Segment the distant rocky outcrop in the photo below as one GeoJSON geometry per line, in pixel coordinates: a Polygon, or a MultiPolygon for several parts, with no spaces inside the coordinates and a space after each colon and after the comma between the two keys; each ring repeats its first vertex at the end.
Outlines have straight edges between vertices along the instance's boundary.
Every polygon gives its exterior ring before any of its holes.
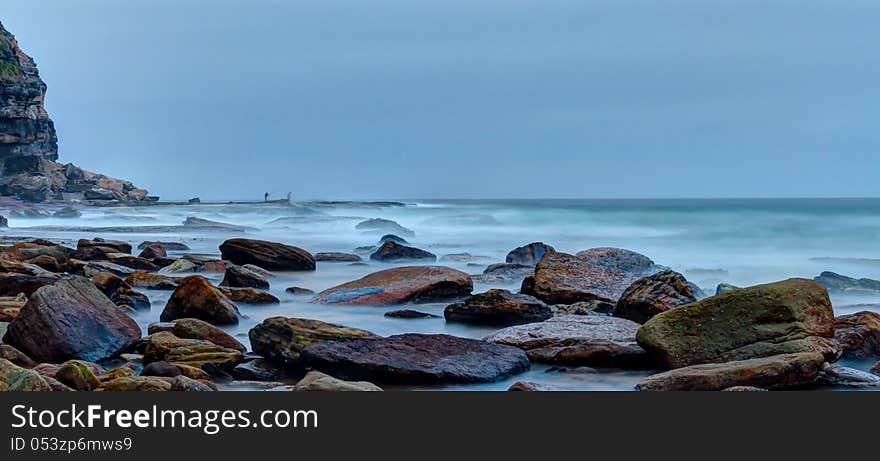
{"type": "Polygon", "coordinates": [[[147,190],[135,187],[131,182],[117,179],[82,169],[70,163],[64,164],[58,163],[58,140],[54,125],[43,106],[47,87],[41,79],[33,59],[20,49],[14,36],[0,24],[0,196],[16,196],[24,201],[40,202],[50,200],[79,200],[100,203],[129,202],[133,203],[156,201],[157,197],[149,197],[147,190]]]}

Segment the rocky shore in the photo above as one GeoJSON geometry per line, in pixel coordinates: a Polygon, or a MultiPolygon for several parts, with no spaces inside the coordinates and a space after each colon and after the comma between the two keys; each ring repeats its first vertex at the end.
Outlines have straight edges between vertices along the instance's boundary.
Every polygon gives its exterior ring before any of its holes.
{"type": "MultiPolygon", "coordinates": [[[[503,265],[522,266],[520,291],[493,289],[475,294],[473,276],[449,267],[430,265],[397,265],[316,293],[296,286],[286,292],[329,310],[340,306],[394,306],[445,303],[444,318],[448,324],[474,324],[497,329],[480,340],[445,334],[408,333],[384,336],[359,328],[309,318],[278,316],[265,318],[248,331],[250,349],[224,329],[240,322],[253,304],[281,302],[268,291],[279,274],[317,271],[316,258],[327,264],[352,264],[356,259],[341,251],[320,255],[289,244],[239,237],[226,240],[218,246],[219,258],[192,254],[184,242],[156,241],[130,242],[96,237],[68,246],[42,239],[23,240],[0,248],[0,390],[59,391],[206,391],[243,388],[288,391],[373,391],[411,385],[427,386],[492,382],[521,374],[538,364],[561,370],[641,370],[649,374],[633,388],[642,391],[836,388],[880,386],[880,361],[873,374],[834,363],[840,359],[876,360],[880,354],[880,314],[867,311],[835,317],[827,291],[875,290],[873,282],[825,272],[814,279],[791,279],[750,287],[721,287],[710,297],[681,274],[659,265],[646,256],[625,249],[595,248],[568,255],[540,242],[512,250],[503,265]],[[160,311],[159,321],[143,329],[131,317],[143,309],[160,311]],[[146,292],[168,292],[164,306],[154,305],[146,292]]],[[[385,309],[387,317],[410,323],[437,317],[414,309],[385,309]]],[[[552,382],[517,381],[510,390],[554,390],[552,382]]],[[[372,251],[387,254],[389,241],[403,247],[405,240],[384,236],[372,251]]],[[[418,248],[406,246],[411,263],[420,263],[418,248]]]]}

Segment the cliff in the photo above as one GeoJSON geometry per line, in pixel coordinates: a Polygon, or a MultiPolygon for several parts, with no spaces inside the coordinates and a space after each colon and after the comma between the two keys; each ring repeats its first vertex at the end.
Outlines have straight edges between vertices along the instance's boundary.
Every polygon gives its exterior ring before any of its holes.
{"type": "Polygon", "coordinates": [[[16,196],[27,201],[66,200],[78,200],[100,202],[135,202],[154,201],[156,197],[147,197],[147,190],[137,188],[130,182],[113,178],[82,169],[72,164],[58,164],[58,141],[54,125],[43,106],[47,86],[41,79],[33,59],[21,50],[14,36],[0,22],[0,196],[16,196]]]}

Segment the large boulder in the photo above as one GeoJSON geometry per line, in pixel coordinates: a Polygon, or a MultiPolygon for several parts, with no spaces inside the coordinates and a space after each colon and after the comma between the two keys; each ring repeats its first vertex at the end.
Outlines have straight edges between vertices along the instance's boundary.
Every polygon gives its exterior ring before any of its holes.
{"type": "Polygon", "coordinates": [[[814,383],[819,376],[825,359],[822,354],[814,352],[803,352],[724,362],[693,365],[650,376],[637,385],[636,389],[642,391],[718,391],[738,386],[745,386],[769,389],[804,386],[814,383]]]}
{"type": "Polygon", "coordinates": [[[434,384],[456,382],[468,383],[479,382],[491,382],[529,369],[530,363],[525,354],[517,348],[475,340],[440,334],[403,334],[386,338],[320,342],[305,347],[299,355],[306,366],[345,379],[385,383],[427,383],[434,384]]]}
{"type": "Polygon", "coordinates": [[[852,314],[836,317],[834,321],[834,338],[841,350],[844,358],[859,359],[865,359],[880,355],[880,314],[869,311],[863,311],[852,314]]]}
{"type": "Polygon", "coordinates": [[[80,359],[95,362],[115,355],[141,336],[141,331],[136,322],[126,315],[89,280],[78,276],[73,276],[39,289],[31,296],[17,319],[10,324],[3,341],[14,346],[37,361],[59,363],[71,359],[80,359]]]}
{"type": "Polygon", "coordinates": [[[673,308],[696,301],[696,296],[688,282],[682,274],[670,270],[657,273],[637,280],[623,293],[616,305],[613,313],[615,317],[625,318],[640,323],[644,323],[654,316],[673,308]]]}
{"type": "Polygon", "coordinates": [[[98,289],[119,306],[129,306],[135,309],[149,310],[151,306],[150,300],[147,296],[132,289],[132,287],[121,278],[109,272],[101,272],[94,275],[91,279],[98,289]]]}
{"type": "Polygon", "coordinates": [[[880,293],[880,281],[866,278],[858,279],[834,273],[834,272],[827,271],[821,273],[820,276],[814,278],[814,280],[826,288],[831,292],[843,293],[870,294],[876,294],[880,293]]]}
{"type": "Polygon", "coordinates": [[[626,272],[596,264],[570,254],[551,252],[545,254],[536,267],[534,275],[525,279],[522,284],[521,292],[534,296],[549,304],[571,304],[599,299],[613,302],[617,300],[623,293],[638,277],[634,273],[626,272]]]}
{"type": "Polygon", "coordinates": [[[435,302],[459,298],[470,294],[473,289],[473,282],[468,274],[454,269],[440,266],[406,266],[376,272],[359,279],[325,290],[318,294],[314,301],[325,304],[342,304],[381,305],[411,303],[435,302]]]}
{"type": "Polygon", "coordinates": [[[432,253],[413,247],[400,244],[390,240],[384,243],[374,252],[370,255],[370,259],[376,261],[394,261],[423,260],[436,261],[437,257],[432,253]]]}
{"type": "Polygon", "coordinates": [[[277,317],[270,317],[257,325],[249,331],[249,337],[253,351],[272,361],[287,366],[298,366],[301,351],[309,344],[329,340],[364,339],[375,339],[380,337],[371,332],[316,320],[295,318],[277,317]]]}
{"type": "Polygon", "coordinates": [[[321,252],[314,255],[316,261],[331,262],[357,262],[362,260],[362,258],[356,254],[336,252],[321,252]]]}
{"type": "Polygon", "coordinates": [[[542,258],[545,253],[550,252],[557,252],[553,247],[542,242],[534,242],[524,246],[516,248],[508,253],[506,257],[505,262],[509,264],[520,264],[530,266],[535,266],[542,258]]]}
{"type": "Polygon", "coordinates": [[[210,284],[208,280],[200,276],[189,276],[180,281],[179,285],[173,292],[160,316],[161,321],[166,322],[182,318],[196,318],[214,324],[223,325],[238,324],[238,309],[220,290],[210,284]]]}
{"type": "Polygon", "coordinates": [[[5,359],[0,358],[0,391],[50,391],[53,389],[43,376],[34,371],[20,367],[5,359]]]}
{"type": "Polygon", "coordinates": [[[669,368],[675,368],[704,363],[714,363],[748,359],[773,355],[804,352],[820,352],[831,360],[837,357],[838,349],[832,338],[834,331],[834,318],[831,304],[826,289],[814,281],[803,279],[790,279],[784,281],[740,289],[675,308],[655,316],[640,328],[637,335],[637,342],[662,365],[669,368]]]}
{"type": "Polygon", "coordinates": [[[543,321],[553,316],[551,308],[538,299],[528,295],[511,293],[509,290],[493,289],[486,292],[473,295],[467,298],[464,302],[451,304],[445,308],[444,315],[447,321],[454,321],[468,323],[496,325],[516,325],[543,321]]]}
{"type": "Polygon", "coordinates": [[[632,369],[645,368],[650,365],[646,352],[636,343],[636,335],[639,325],[629,320],[599,315],[561,315],[542,322],[510,327],[498,331],[484,338],[485,341],[517,347],[525,351],[531,361],[578,366],[593,366],[632,369]]]}
{"type": "Polygon", "coordinates": [[[338,379],[318,371],[310,371],[294,386],[294,391],[329,391],[333,392],[356,391],[382,391],[382,389],[374,384],[364,381],[347,381],[338,379]]]}
{"type": "Polygon", "coordinates": [[[252,264],[268,270],[308,271],[315,270],[316,264],[311,254],[300,248],[279,243],[252,239],[237,238],[227,240],[220,245],[221,254],[224,259],[238,265],[252,264]]]}
{"type": "Polygon", "coordinates": [[[269,289],[270,285],[268,281],[261,275],[255,272],[241,266],[231,265],[227,265],[225,269],[225,275],[219,286],[232,287],[236,287],[240,288],[247,287],[259,289],[269,289]]]}

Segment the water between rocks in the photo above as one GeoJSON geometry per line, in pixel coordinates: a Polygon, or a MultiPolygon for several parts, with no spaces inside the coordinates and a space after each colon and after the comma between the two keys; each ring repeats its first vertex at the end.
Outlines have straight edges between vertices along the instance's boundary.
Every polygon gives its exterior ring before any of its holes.
{"type": "MultiPolygon", "coordinates": [[[[542,241],[570,254],[591,247],[608,246],[626,248],[648,255],[656,262],[678,271],[709,292],[722,282],[742,286],[764,283],[797,276],[812,278],[826,269],[854,277],[880,278],[880,199],[776,199],[772,200],[515,200],[403,201],[407,206],[361,203],[305,203],[292,206],[273,204],[209,204],[142,207],[84,208],[82,218],[11,218],[2,235],[47,238],[74,246],[77,239],[99,237],[129,241],[135,246],[143,240],[181,241],[191,247],[190,253],[219,256],[218,245],[227,238],[244,237],[277,241],[298,246],[312,252],[353,252],[356,247],[374,245],[384,232],[361,232],[354,228],[360,221],[377,217],[393,220],[416,233],[405,237],[409,243],[439,256],[466,252],[475,257],[470,261],[437,262],[473,274],[481,273],[488,263],[503,262],[508,250],[533,241],[542,241]],[[118,226],[176,226],[190,216],[256,228],[248,233],[178,229],[152,233],[129,228],[119,232],[82,229],[118,226]]],[[[442,333],[480,339],[495,329],[447,322],[442,319],[390,319],[382,315],[396,307],[332,306],[309,304],[308,298],[289,296],[284,289],[295,285],[318,291],[394,265],[369,261],[369,253],[360,254],[368,265],[353,265],[343,262],[319,262],[315,272],[276,273],[269,290],[283,301],[278,306],[239,305],[246,318],[228,330],[247,346],[247,330],[265,318],[278,315],[318,319],[389,335],[407,332],[442,333]]],[[[534,365],[530,371],[497,383],[441,387],[445,389],[503,390],[518,379],[532,380],[571,390],[627,390],[649,373],[575,369],[563,373],[543,365],[534,365]]],[[[880,310],[880,298],[869,295],[835,295],[831,297],[838,315],[864,310],[880,310]]],[[[143,329],[157,320],[170,292],[147,290],[154,308],[134,314],[143,329]]],[[[407,307],[442,316],[444,304],[427,304],[407,307]]],[[[494,287],[518,290],[519,285],[475,283],[475,293],[494,287]]],[[[223,274],[202,274],[218,283],[223,274]]],[[[871,365],[857,364],[862,370],[871,365]]]]}

